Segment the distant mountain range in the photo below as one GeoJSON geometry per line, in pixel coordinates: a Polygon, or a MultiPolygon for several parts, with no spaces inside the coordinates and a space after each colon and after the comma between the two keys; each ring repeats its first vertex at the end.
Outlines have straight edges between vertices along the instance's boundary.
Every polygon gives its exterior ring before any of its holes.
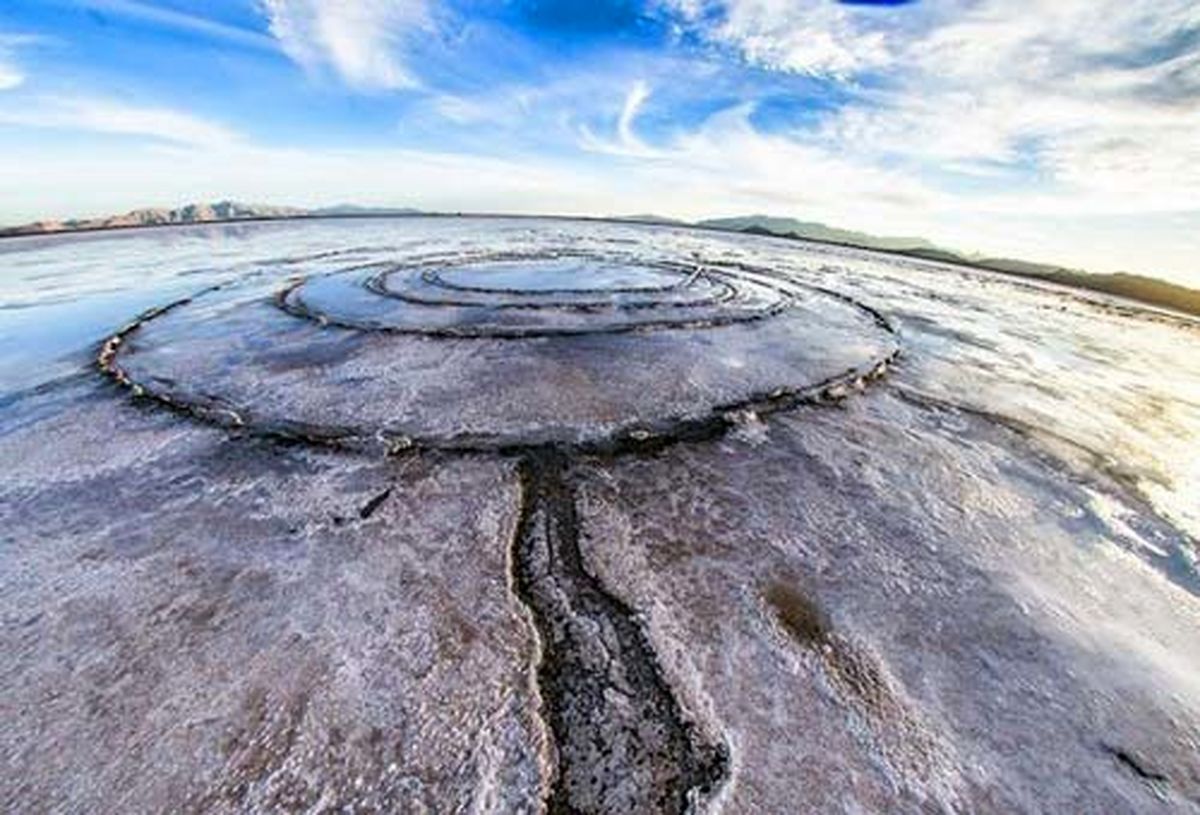
{"type": "Polygon", "coordinates": [[[386,216],[419,214],[419,210],[403,208],[369,207],[345,204],[315,209],[239,203],[230,200],[214,203],[195,203],[176,208],[151,208],[135,210],[124,214],[94,218],[59,221],[46,220],[9,228],[0,228],[0,237],[76,231],[117,229],[137,227],[256,220],[319,217],[356,216],[386,216]]]}
{"type": "Polygon", "coordinates": [[[1022,260],[966,254],[936,246],[921,238],[883,237],[828,227],[822,224],[768,216],[755,215],[702,221],[697,226],[792,239],[815,241],[875,250],[994,271],[1122,297],[1194,315],[1200,316],[1200,291],[1147,276],[1125,273],[1103,274],[1022,260]]]}
{"type": "Polygon", "coordinates": [[[365,217],[378,216],[407,216],[424,214],[422,210],[411,208],[378,207],[349,204],[341,204],[304,211],[308,217],[336,217],[359,216],[365,217]]]}
{"type": "Polygon", "coordinates": [[[906,251],[916,249],[934,249],[934,245],[921,237],[899,237],[877,236],[866,233],[829,227],[822,223],[801,221],[795,219],[760,215],[712,219],[701,221],[696,225],[718,229],[787,237],[889,251],[906,251]]]}
{"type": "MultiPolygon", "coordinates": [[[[1097,274],[1063,267],[1013,259],[970,255],[939,247],[920,237],[882,236],[831,227],[820,223],[763,215],[752,215],[704,220],[693,224],[702,228],[820,242],[874,250],[990,270],[1123,297],[1200,316],[1200,291],[1145,276],[1125,273],[1097,274]]],[[[222,201],[208,204],[200,203],[174,208],[142,209],[116,216],[59,221],[51,220],[0,229],[0,237],[46,234],[73,231],[117,229],[148,226],[298,218],[400,216],[423,214],[420,209],[375,207],[345,204],[313,209],[222,201]]],[[[620,217],[624,221],[687,225],[685,221],[649,214],[620,217]]]]}
{"type": "Polygon", "coordinates": [[[306,210],[290,207],[249,205],[228,201],[209,204],[191,204],[174,209],[158,208],[139,209],[124,214],[97,218],[64,220],[46,220],[20,226],[0,229],[0,236],[43,234],[70,231],[112,229],[175,224],[183,224],[269,218],[287,218],[308,215],[306,210]]]}

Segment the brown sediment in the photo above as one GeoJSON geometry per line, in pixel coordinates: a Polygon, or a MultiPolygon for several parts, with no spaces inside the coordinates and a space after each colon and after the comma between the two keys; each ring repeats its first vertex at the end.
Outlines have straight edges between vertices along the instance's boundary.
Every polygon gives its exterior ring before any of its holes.
{"type": "Polygon", "coordinates": [[[828,636],[828,624],[822,613],[810,599],[787,583],[780,581],[769,584],[764,594],[764,600],[773,608],[782,627],[801,644],[810,646],[824,642],[828,636]]]}
{"type": "Polygon", "coordinates": [[[943,778],[954,763],[942,741],[894,684],[882,662],[865,648],[836,631],[830,618],[811,595],[801,590],[790,581],[780,580],[767,584],[761,596],[780,628],[800,646],[814,654],[833,688],[845,706],[865,724],[870,740],[884,761],[906,785],[914,789],[942,787],[941,794],[953,796],[953,784],[943,778]]]}

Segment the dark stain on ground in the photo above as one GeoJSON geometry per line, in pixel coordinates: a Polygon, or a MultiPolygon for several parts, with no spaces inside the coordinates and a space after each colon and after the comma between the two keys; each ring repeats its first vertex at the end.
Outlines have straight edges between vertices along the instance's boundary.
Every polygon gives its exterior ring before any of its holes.
{"type": "Polygon", "coordinates": [[[537,671],[543,712],[553,734],[557,762],[554,782],[547,801],[549,813],[684,813],[699,799],[712,794],[728,773],[729,755],[723,745],[705,742],[695,725],[688,721],[663,677],[651,647],[631,608],[610,594],[585,569],[579,547],[580,534],[567,457],[556,450],[532,452],[519,462],[523,501],[513,547],[513,579],[517,594],[530,610],[542,642],[542,659],[537,671]]]}
{"type": "Polygon", "coordinates": [[[781,579],[769,584],[763,591],[763,599],[779,626],[788,637],[815,655],[821,668],[845,705],[861,718],[883,760],[904,776],[911,779],[926,779],[940,762],[941,752],[937,739],[890,681],[883,665],[871,652],[847,637],[834,631],[830,619],[813,598],[796,587],[795,581],[781,579]]]}
{"type": "Polygon", "coordinates": [[[811,647],[826,642],[828,638],[828,622],[823,614],[813,601],[787,583],[776,582],[769,585],[764,593],[764,599],[774,612],[779,623],[787,633],[802,645],[811,647]]]}
{"type": "Polygon", "coordinates": [[[389,487],[373,497],[359,509],[358,515],[361,520],[368,520],[376,511],[390,496],[393,488],[389,487]]]}
{"type": "Polygon", "coordinates": [[[1165,775],[1149,769],[1139,760],[1126,750],[1105,744],[1103,749],[1116,759],[1116,761],[1144,781],[1162,784],[1168,783],[1168,779],[1165,775]]]}
{"type": "Polygon", "coordinates": [[[816,651],[831,679],[853,705],[861,707],[868,717],[881,721],[895,718],[902,711],[882,672],[868,655],[844,637],[833,633],[829,618],[813,599],[787,581],[779,580],[768,585],[763,593],[763,598],[784,632],[801,646],[816,651]]]}

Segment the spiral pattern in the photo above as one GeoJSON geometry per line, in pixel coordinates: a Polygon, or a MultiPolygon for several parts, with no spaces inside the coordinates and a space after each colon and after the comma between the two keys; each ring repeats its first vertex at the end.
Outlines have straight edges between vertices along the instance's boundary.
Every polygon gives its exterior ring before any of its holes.
{"type": "Polygon", "coordinates": [[[640,260],[611,252],[559,249],[497,252],[477,251],[406,257],[319,273],[291,281],[269,297],[207,303],[211,292],[145,314],[105,343],[99,363],[113,378],[142,395],[214,423],[313,442],[393,452],[415,446],[463,449],[517,448],[549,444],[598,448],[647,443],[733,420],[740,412],[773,410],[810,399],[835,398],[883,371],[899,350],[896,334],[883,316],[847,296],[806,285],[770,270],[692,258],[640,260]]]}

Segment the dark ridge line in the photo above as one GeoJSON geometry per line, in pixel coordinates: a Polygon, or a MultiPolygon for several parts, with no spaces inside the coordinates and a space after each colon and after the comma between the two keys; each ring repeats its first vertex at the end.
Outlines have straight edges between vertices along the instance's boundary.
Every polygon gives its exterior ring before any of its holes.
{"type": "MultiPolygon", "coordinates": [[[[796,296],[778,287],[773,287],[780,296],[779,300],[762,309],[703,318],[650,320],[598,327],[572,327],[529,329],[518,327],[502,329],[495,326],[475,328],[463,327],[405,327],[367,320],[359,320],[333,316],[311,309],[304,301],[300,290],[310,278],[301,278],[278,292],[275,297],[275,305],[289,315],[325,326],[331,326],[351,330],[448,339],[474,339],[519,340],[548,337],[603,335],[684,329],[713,328],[752,323],[773,317],[795,306],[796,296]]],[[[797,288],[817,289],[806,284],[796,283],[797,288]]],[[[480,305],[473,307],[486,310],[492,307],[480,305]]]]}
{"type": "Polygon", "coordinates": [[[374,431],[349,426],[319,425],[283,419],[259,423],[248,409],[221,402],[213,397],[182,396],[155,390],[133,380],[116,362],[117,350],[138,327],[139,323],[105,341],[97,358],[98,367],[115,385],[129,390],[136,399],[147,399],[184,416],[231,431],[243,432],[276,440],[385,456],[401,455],[422,448],[469,454],[489,452],[515,457],[550,444],[565,447],[587,455],[615,456],[631,453],[653,453],[679,443],[709,441],[724,435],[737,422],[739,415],[748,412],[765,415],[806,405],[838,403],[872,381],[882,378],[901,353],[898,346],[882,358],[805,387],[793,389],[780,388],[769,393],[753,395],[741,401],[711,408],[707,414],[695,417],[672,417],[653,424],[635,424],[619,428],[605,437],[571,442],[546,438],[512,437],[465,434],[420,437],[384,429],[374,431]]]}
{"type": "Polygon", "coordinates": [[[1166,775],[1150,770],[1143,766],[1139,760],[1126,750],[1104,743],[1101,747],[1118,762],[1142,780],[1162,784],[1169,784],[1170,780],[1166,775]]]}
{"type": "MultiPolygon", "coordinates": [[[[406,268],[394,268],[365,280],[364,287],[380,296],[396,299],[422,306],[446,306],[468,308],[539,310],[548,309],[597,313],[614,309],[627,310],[669,308],[689,308],[714,307],[733,299],[737,293],[735,287],[724,281],[710,281],[719,286],[719,293],[705,298],[687,301],[639,301],[615,303],[611,300],[586,300],[566,301],[540,300],[542,295],[549,294],[548,290],[522,292],[517,289],[504,294],[511,297],[521,295],[536,299],[525,302],[510,302],[488,303],[463,299],[438,299],[417,297],[410,292],[398,291],[389,287],[388,278],[406,268]]],[[[587,290],[579,290],[580,294],[588,294],[587,290]]]]}
{"type": "Polygon", "coordinates": [[[384,490],[370,499],[360,508],[358,513],[360,520],[368,520],[377,510],[392,494],[392,487],[389,487],[384,490]]]}
{"type": "MultiPolygon", "coordinates": [[[[557,446],[587,455],[611,456],[654,453],[674,444],[714,440],[725,434],[746,412],[765,415],[808,405],[836,403],[886,375],[902,354],[899,330],[882,312],[839,291],[790,280],[773,270],[737,263],[727,266],[830,296],[861,311],[893,339],[891,348],[885,354],[820,381],[797,387],[783,387],[750,395],[738,401],[711,407],[703,416],[673,416],[650,424],[629,423],[599,438],[570,441],[545,437],[489,435],[461,433],[448,436],[414,436],[395,429],[316,424],[284,419],[261,422],[247,408],[231,404],[215,396],[164,392],[134,380],[119,364],[118,355],[125,342],[145,324],[209,294],[230,287],[227,283],[214,284],[173,302],[144,311],[99,345],[96,357],[98,369],[114,384],[129,391],[135,399],[145,399],[186,417],[231,431],[242,432],[287,444],[295,443],[367,454],[394,456],[422,449],[468,454],[491,453],[518,457],[534,449],[557,446]]],[[[275,294],[276,304],[307,278],[301,277],[275,294]]],[[[380,265],[365,264],[361,269],[380,265]]]]}
{"type": "Polygon", "coordinates": [[[369,289],[383,296],[420,306],[432,307],[483,308],[490,310],[553,310],[600,314],[615,310],[623,311],[680,308],[710,308],[719,306],[733,299],[737,294],[732,288],[723,286],[719,295],[691,301],[670,301],[658,302],[583,300],[577,302],[559,301],[537,302],[504,302],[488,304],[466,300],[440,299],[425,299],[406,292],[399,292],[390,290],[380,291],[369,285],[369,289]]]}
{"type": "Polygon", "coordinates": [[[665,678],[633,609],[607,592],[585,568],[579,547],[580,531],[568,454],[552,446],[526,451],[516,463],[522,492],[510,560],[514,593],[529,610],[541,644],[537,676],[541,705],[540,715],[552,734],[555,755],[553,781],[545,801],[547,813],[692,813],[728,779],[730,758],[727,746],[704,742],[695,724],[687,719],[665,678]],[[597,665],[598,651],[607,657],[597,665]]]}
{"type": "MultiPolygon", "coordinates": [[[[682,283],[677,282],[660,286],[567,289],[539,289],[535,293],[548,295],[597,294],[659,294],[681,289],[682,283]]],[[[430,285],[457,291],[484,294],[507,295],[529,295],[530,291],[517,288],[497,288],[474,286],[459,284],[445,280],[440,273],[441,267],[425,269],[421,275],[424,282],[430,285]]],[[[553,253],[539,254],[526,258],[495,258],[494,262],[514,262],[518,260],[549,260],[561,257],[604,260],[588,252],[580,251],[576,253],[553,253]]],[[[645,267],[674,271],[665,264],[657,265],[653,261],[647,262],[637,261],[637,264],[645,267]]]]}

